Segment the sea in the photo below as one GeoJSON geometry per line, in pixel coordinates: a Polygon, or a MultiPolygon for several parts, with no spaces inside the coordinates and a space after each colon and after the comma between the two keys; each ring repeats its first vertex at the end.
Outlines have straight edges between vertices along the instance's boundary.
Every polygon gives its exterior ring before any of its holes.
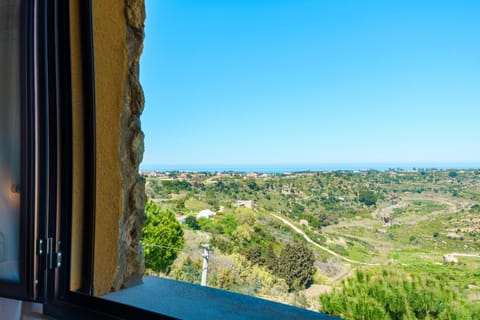
{"type": "Polygon", "coordinates": [[[170,172],[174,171],[185,172],[238,172],[273,173],[314,172],[339,171],[355,171],[376,170],[380,171],[426,169],[450,170],[473,169],[480,169],[480,162],[476,163],[346,163],[324,164],[282,164],[238,165],[226,164],[212,165],[214,164],[204,165],[189,164],[183,165],[140,165],[140,172],[156,171],[157,172],[170,172]]]}

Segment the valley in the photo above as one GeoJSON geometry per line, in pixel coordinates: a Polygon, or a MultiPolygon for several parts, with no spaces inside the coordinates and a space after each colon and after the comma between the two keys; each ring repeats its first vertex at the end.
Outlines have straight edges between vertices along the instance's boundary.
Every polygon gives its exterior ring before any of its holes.
{"type": "MultiPolygon", "coordinates": [[[[203,245],[210,245],[210,253],[207,285],[324,312],[332,312],[348,318],[348,312],[329,308],[330,299],[339,299],[334,292],[348,292],[344,286],[364,273],[379,281],[396,281],[405,277],[439,282],[453,292],[455,298],[448,303],[453,308],[474,314],[480,300],[480,170],[448,170],[426,169],[405,170],[393,169],[387,170],[276,173],[206,172],[145,172],[146,192],[152,203],[163,211],[172,212],[182,229],[183,245],[175,253],[170,265],[162,271],[149,268],[148,273],[200,284],[203,245]]],[[[451,311],[447,308],[439,311],[439,318],[451,311]]]]}

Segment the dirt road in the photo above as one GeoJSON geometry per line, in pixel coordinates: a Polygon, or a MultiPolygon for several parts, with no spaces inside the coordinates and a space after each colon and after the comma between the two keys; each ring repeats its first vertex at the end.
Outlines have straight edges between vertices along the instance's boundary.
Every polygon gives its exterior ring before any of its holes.
{"type": "Polygon", "coordinates": [[[326,252],[345,261],[356,264],[370,266],[377,266],[381,264],[375,263],[367,263],[350,259],[346,257],[342,256],[331,250],[319,244],[314,241],[309,237],[300,229],[287,220],[279,216],[272,213],[271,215],[278,219],[291,228],[296,232],[302,236],[307,242],[312,244],[317,247],[326,252]]]}

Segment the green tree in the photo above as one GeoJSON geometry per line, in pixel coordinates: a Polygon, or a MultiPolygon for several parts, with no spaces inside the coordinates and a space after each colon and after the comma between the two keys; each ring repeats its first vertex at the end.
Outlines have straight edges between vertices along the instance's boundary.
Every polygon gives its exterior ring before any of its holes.
{"type": "Polygon", "coordinates": [[[260,265],[261,266],[265,265],[265,260],[261,247],[257,245],[256,245],[247,249],[245,253],[245,257],[251,262],[254,264],[260,265]]]}
{"type": "Polygon", "coordinates": [[[368,206],[371,206],[376,205],[377,200],[377,196],[373,191],[369,190],[360,190],[358,196],[358,200],[363,203],[364,203],[368,206]]]}
{"type": "MultiPolygon", "coordinates": [[[[190,191],[192,187],[192,186],[189,182],[182,180],[162,180],[161,183],[164,190],[170,193],[179,193],[182,191],[190,191]]],[[[174,177],[172,173],[170,177],[174,177]]]]}
{"type": "Polygon", "coordinates": [[[251,181],[247,184],[249,188],[253,191],[258,191],[260,189],[255,181],[251,181]]]}
{"type": "Polygon", "coordinates": [[[313,276],[315,272],[314,262],[316,261],[313,253],[305,243],[297,243],[295,244],[287,244],[282,250],[278,259],[278,276],[284,279],[289,287],[290,290],[299,289],[303,289],[309,286],[313,280],[313,276]]]}
{"type": "Polygon", "coordinates": [[[265,264],[269,270],[270,270],[274,273],[276,273],[278,266],[278,259],[271,244],[269,244],[265,253],[265,264]]]}
{"type": "Polygon", "coordinates": [[[220,222],[223,226],[223,233],[226,234],[230,235],[236,230],[237,226],[237,222],[234,215],[230,214],[226,214],[220,221],[220,222]]]}
{"type": "Polygon", "coordinates": [[[186,216],[184,223],[192,229],[195,230],[199,230],[200,228],[200,226],[197,220],[194,216],[188,216],[187,218],[186,216]]]}
{"type": "Polygon", "coordinates": [[[162,211],[160,207],[156,205],[153,201],[149,200],[146,205],[147,222],[142,230],[143,236],[142,241],[145,248],[145,253],[146,267],[158,272],[166,272],[177,256],[179,251],[183,248],[184,243],[183,232],[180,225],[171,211],[162,211]]]}
{"type": "Polygon", "coordinates": [[[458,176],[458,173],[455,171],[450,171],[448,174],[449,177],[453,178],[458,176]]]}

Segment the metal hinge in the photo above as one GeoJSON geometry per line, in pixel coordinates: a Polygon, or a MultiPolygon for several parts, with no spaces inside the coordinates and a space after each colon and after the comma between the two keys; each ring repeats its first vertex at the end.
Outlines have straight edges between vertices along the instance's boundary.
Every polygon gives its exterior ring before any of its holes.
{"type": "Polygon", "coordinates": [[[62,265],[62,253],[60,252],[56,252],[55,255],[55,266],[56,268],[60,268],[62,265]]]}
{"type": "MultiPolygon", "coordinates": [[[[49,269],[60,268],[62,265],[62,251],[55,251],[54,242],[53,238],[50,237],[46,239],[37,239],[37,253],[40,257],[46,254],[47,258],[47,268],[49,269]]],[[[60,246],[60,240],[56,245],[60,246]]]]}
{"type": "Polygon", "coordinates": [[[45,246],[44,248],[45,243],[44,239],[38,239],[37,242],[37,255],[41,256],[43,255],[45,251],[45,246]]]}

